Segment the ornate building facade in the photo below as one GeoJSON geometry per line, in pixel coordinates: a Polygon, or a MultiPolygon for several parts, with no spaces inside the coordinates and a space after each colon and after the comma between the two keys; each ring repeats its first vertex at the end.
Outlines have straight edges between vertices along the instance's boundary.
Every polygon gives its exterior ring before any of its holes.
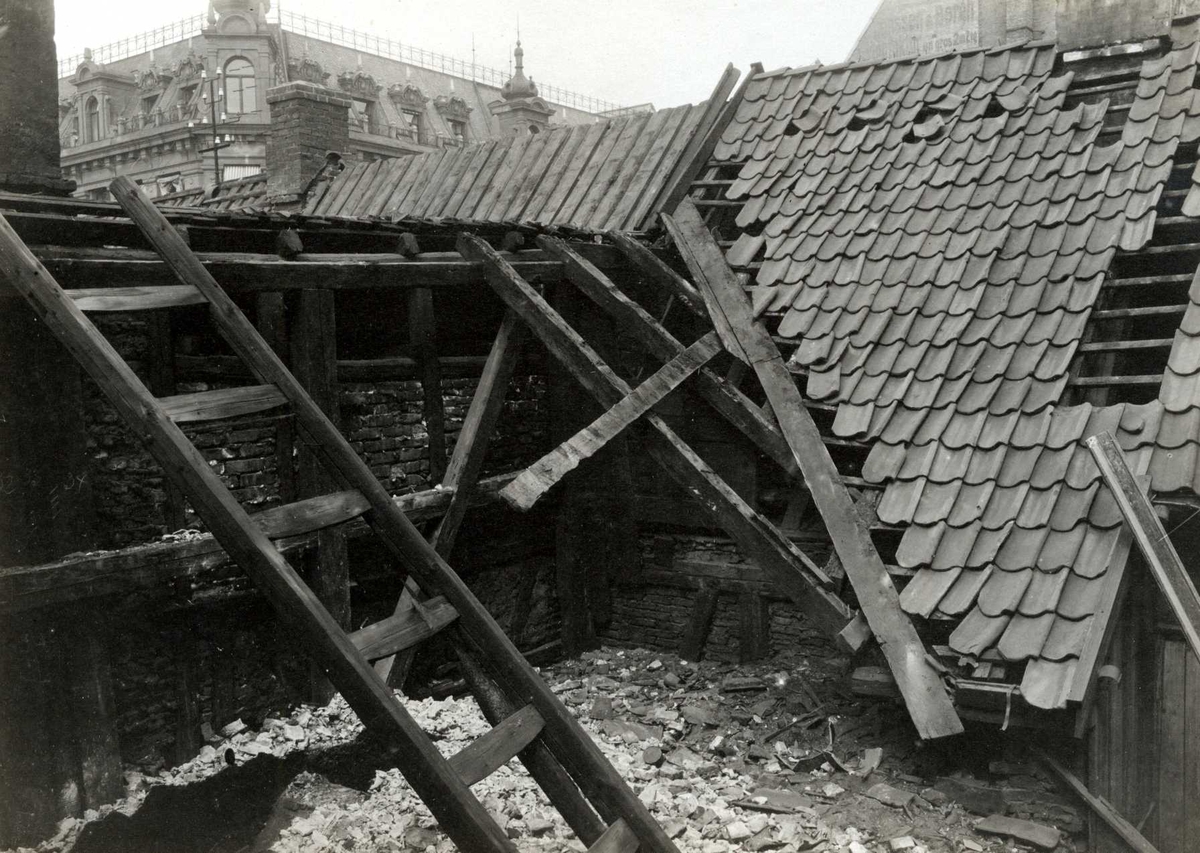
{"type": "Polygon", "coordinates": [[[118,174],[130,175],[155,197],[209,186],[262,172],[271,117],[266,90],[287,82],[305,81],[349,100],[350,150],[339,152],[350,159],[374,159],[422,152],[559,124],[589,124],[618,105],[552,88],[544,98],[523,72],[523,52],[518,44],[515,74],[505,83],[499,72],[301,16],[286,14],[269,20],[270,3],[251,0],[211,0],[207,14],[60,62],[59,123],[64,178],[76,181],[78,195],[104,200],[109,182],[118,174]]]}

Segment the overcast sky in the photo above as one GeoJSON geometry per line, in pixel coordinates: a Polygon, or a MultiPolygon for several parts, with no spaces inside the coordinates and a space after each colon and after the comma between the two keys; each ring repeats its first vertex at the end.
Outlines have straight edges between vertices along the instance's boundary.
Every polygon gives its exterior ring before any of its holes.
{"type": "MultiPolygon", "coordinates": [[[[745,72],[751,62],[761,61],[766,68],[843,60],[868,20],[878,0],[337,0],[273,0],[273,8],[303,14],[469,60],[473,38],[477,63],[506,69],[519,18],[528,74],[541,81],[625,104],[649,101],[661,108],[706,99],[728,61],[745,72]]],[[[63,57],[205,11],[208,0],[55,0],[59,57],[63,57]]]]}

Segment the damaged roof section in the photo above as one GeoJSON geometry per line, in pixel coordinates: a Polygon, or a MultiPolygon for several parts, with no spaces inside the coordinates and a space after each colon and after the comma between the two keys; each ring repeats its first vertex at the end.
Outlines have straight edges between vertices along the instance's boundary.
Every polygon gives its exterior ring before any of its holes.
{"type": "Polygon", "coordinates": [[[521,135],[408,157],[354,164],[333,181],[322,184],[309,199],[305,212],[327,216],[447,219],[490,222],[505,221],[561,225],[598,230],[639,230],[675,169],[693,136],[704,131],[707,102],[578,126],[554,128],[535,135],[521,135]]]}
{"type": "Polygon", "coordinates": [[[886,487],[878,511],[881,522],[906,526],[896,562],[916,573],[901,597],[905,611],[946,627],[951,652],[963,662],[999,661],[1031,705],[1055,709],[1081,699],[1088,672],[1078,678],[1079,660],[1103,628],[1096,613],[1128,551],[1119,513],[1082,441],[1108,430],[1158,492],[1196,488],[1200,422],[1200,294],[1196,287],[1174,343],[1159,400],[1140,405],[1062,406],[1071,365],[1116,252],[1140,250],[1153,236],[1157,205],[1179,146],[1200,140],[1200,100],[1195,89],[1200,27],[1195,19],[1175,24],[1165,47],[1142,61],[1132,102],[1113,107],[1106,98],[1084,104],[1070,95],[1073,76],[1049,43],[869,65],[788,69],[754,76],[714,153],[714,161],[742,164],[725,197],[743,204],[736,220],[740,235],[726,251],[732,266],[750,270],[755,312],[778,319],[778,337],[797,346],[790,366],[807,375],[807,397],[836,404],[835,435],[873,442],[862,476],[886,487]],[[1127,110],[1115,142],[1111,121],[1127,110]]]}

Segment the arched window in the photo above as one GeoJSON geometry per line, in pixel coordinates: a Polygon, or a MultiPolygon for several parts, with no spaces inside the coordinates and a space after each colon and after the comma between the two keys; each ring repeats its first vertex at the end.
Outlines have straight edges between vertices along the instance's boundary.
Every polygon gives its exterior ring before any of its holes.
{"type": "Polygon", "coordinates": [[[100,112],[98,98],[92,97],[86,102],[86,123],[85,127],[86,133],[86,137],[85,142],[93,142],[100,139],[100,112]]]}
{"type": "Polygon", "coordinates": [[[245,58],[233,58],[225,65],[225,94],[226,112],[233,114],[242,114],[257,112],[256,83],[254,66],[245,58]]]}

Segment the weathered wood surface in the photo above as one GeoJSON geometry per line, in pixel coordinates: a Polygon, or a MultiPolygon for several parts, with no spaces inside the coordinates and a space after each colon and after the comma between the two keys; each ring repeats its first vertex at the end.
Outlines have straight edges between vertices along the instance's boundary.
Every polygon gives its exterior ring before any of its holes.
{"type": "MultiPolygon", "coordinates": [[[[118,550],[72,555],[52,563],[0,568],[0,613],[10,613],[109,595],[124,595],[143,590],[168,587],[170,581],[224,565],[232,559],[209,532],[189,539],[138,545],[118,550]]],[[[310,507],[306,501],[267,510],[250,517],[272,538],[283,540],[276,545],[283,553],[295,553],[315,546],[316,536],[301,529],[323,513],[326,507],[310,507]]],[[[444,489],[432,489],[395,497],[394,502],[414,523],[439,518],[452,501],[453,493],[444,489]]],[[[470,506],[482,506],[499,502],[499,490],[516,476],[514,472],[481,480],[471,496],[470,506]]],[[[366,500],[357,492],[334,493],[345,503],[340,511],[358,514],[357,503],[366,500]]],[[[362,536],[368,529],[361,521],[347,524],[347,536],[362,536]]],[[[323,504],[327,495],[312,500],[323,504]]]]}
{"type": "Polygon", "coordinates": [[[86,312],[138,311],[203,304],[206,300],[195,288],[177,285],[162,286],[98,288],[66,291],[80,309],[86,312]]]}
{"type": "Polygon", "coordinates": [[[1087,439],[1086,443],[1131,532],[1180,626],[1194,655],[1200,660],[1200,597],[1168,535],[1149,501],[1139,487],[1122,451],[1111,434],[1103,433],[1087,439]]]}
{"type": "Polygon", "coordinates": [[[410,348],[419,368],[423,401],[423,412],[426,428],[431,480],[441,480],[446,464],[445,415],[442,387],[442,378],[436,343],[436,323],[432,291],[426,287],[410,291],[408,302],[410,348]]]}
{"type": "Polygon", "coordinates": [[[681,643],[679,655],[682,659],[693,662],[700,662],[718,604],[719,585],[700,583],[693,608],[692,615],[681,643]]]}
{"type": "MultiPolygon", "coordinates": [[[[568,279],[620,325],[621,329],[638,342],[646,352],[664,363],[677,356],[686,348],[652,316],[636,302],[620,291],[598,266],[578,251],[580,247],[542,236],[538,238],[538,245],[553,256],[563,260],[563,270],[568,279]]],[[[695,391],[723,417],[743,434],[763,453],[790,475],[798,474],[796,462],[779,430],[756,404],[732,384],[706,366],[696,376],[695,391]]],[[[666,267],[671,276],[678,275],[666,267]]]]}
{"type": "MultiPolygon", "coordinates": [[[[547,722],[543,736],[548,746],[606,819],[625,818],[637,834],[643,850],[676,853],[676,848],[641,802],[465,584],[405,516],[396,510],[390,495],[271,350],[153,204],[126,177],[114,180],[111,191],[182,282],[197,286],[210,300],[212,316],[230,343],[257,375],[281,388],[292,404],[297,420],[349,486],[365,494],[372,506],[366,517],[387,547],[404,563],[426,591],[443,595],[459,614],[458,626],[488,661],[507,691],[527,697],[547,722]]],[[[279,599],[285,604],[304,603],[305,615],[315,617],[314,650],[329,652],[331,678],[366,725],[394,735],[402,772],[459,847],[478,851],[514,849],[508,840],[420,731],[412,732],[416,724],[392,698],[388,688],[306,588],[293,589],[289,566],[277,555],[278,564],[262,578],[270,584],[281,576],[289,582],[279,599]]],[[[232,509],[217,508],[211,515],[221,524],[231,512],[236,525],[230,534],[238,544],[251,525],[235,502],[232,509]]],[[[246,560],[254,560],[266,539],[254,543],[252,529],[246,560]]]]}
{"type": "Polygon", "coordinates": [[[548,491],[583,461],[589,458],[669,395],[700,368],[721,351],[720,344],[714,333],[703,337],[644,381],[627,396],[570,439],[560,445],[527,468],[501,492],[501,497],[516,509],[527,511],[548,491]]]}
{"type": "Polygon", "coordinates": [[[410,648],[435,634],[457,618],[457,612],[440,596],[424,602],[421,611],[410,608],[353,632],[350,636],[355,645],[367,660],[374,661],[410,648]]]}
{"type": "MultiPolygon", "coordinates": [[[[682,276],[678,273],[651,249],[627,234],[611,232],[606,236],[618,246],[627,259],[635,264],[650,280],[657,281],[667,287],[673,296],[682,301],[696,315],[704,317],[706,310],[702,295],[682,276]]],[[[741,352],[739,344],[736,352],[741,352]]]]}
{"type": "MultiPolygon", "coordinates": [[[[320,661],[364,722],[391,736],[400,759],[420,772],[410,772],[410,780],[452,836],[481,850],[511,851],[515,849],[430,743],[411,716],[401,708],[321,604],[227,490],[207,461],[165,414],[140,380],[25,246],[5,219],[0,218],[0,270],[93,378],[119,414],[137,430],[170,479],[186,493],[202,519],[301,635],[307,648],[320,661]]],[[[248,322],[195,261],[185,243],[131,180],[119,178],[114,184],[115,195],[143,217],[147,232],[166,237],[162,247],[166,255],[197,265],[209,288],[201,287],[215,311],[239,318],[241,334],[267,349],[248,322]]]]}
{"type": "MultiPolygon", "coordinates": [[[[855,614],[830,589],[829,581],[815,564],[786,539],[709,468],[662,418],[652,413],[645,416],[646,448],[653,458],[710,513],[748,555],[759,561],[781,587],[808,612],[813,621],[831,634],[837,634],[855,614]]],[[[490,247],[470,234],[460,238],[460,252],[467,258],[483,262],[488,281],[513,312],[519,315],[548,349],[602,405],[612,406],[629,394],[631,389],[528,283],[490,247]]]]}
{"type": "Polygon", "coordinates": [[[902,610],[896,589],[845,486],[791,375],[769,333],[754,319],[748,299],[694,205],[686,198],[672,215],[663,218],[717,324],[723,324],[738,339],[765,392],[776,419],[803,476],[869,624],[893,672],[917,731],[925,739],[960,734],[964,729],[940,675],[926,660],[926,651],[908,615],[902,610]]]}
{"type": "Polygon", "coordinates": [[[473,785],[490,775],[524,750],[541,732],[544,722],[534,707],[528,705],[506,717],[488,732],[458,752],[450,759],[450,763],[467,785],[473,785]]]}
{"type": "Polygon", "coordinates": [[[1105,799],[1092,793],[1082,781],[1055,758],[1043,749],[1035,747],[1033,752],[1052,772],[1102,820],[1110,826],[1129,846],[1136,853],[1160,853],[1157,849],[1127,820],[1105,799]]]}
{"type": "Polygon", "coordinates": [[[364,496],[353,489],[316,496],[266,510],[251,516],[264,534],[273,539],[301,536],[326,528],[346,523],[364,514],[371,507],[364,496]]]}
{"type": "Polygon", "coordinates": [[[588,853],[634,853],[638,848],[638,838],[623,820],[618,820],[612,823],[600,839],[588,849],[588,853]]]}
{"type": "Polygon", "coordinates": [[[176,423],[205,422],[271,410],[286,404],[286,399],[272,384],[222,389],[171,396],[159,399],[163,413],[176,423]]]}

